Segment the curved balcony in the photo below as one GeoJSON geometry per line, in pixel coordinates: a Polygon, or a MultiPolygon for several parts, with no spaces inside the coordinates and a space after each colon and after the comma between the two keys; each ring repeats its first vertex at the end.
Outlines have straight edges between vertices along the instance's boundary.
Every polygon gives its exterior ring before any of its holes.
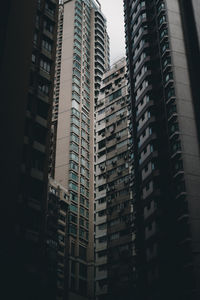
{"type": "Polygon", "coordinates": [[[95,23],[100,25],[100,27],[101,25],[103,29],[105,26],[104,21],[102,21],[102,19],[96,16],[95,17],[95,23]]]}
{"type": "Polygon", "coordinates": [[[100,30],[95,28],[95,34],[99,36],[104,40],[104,32],[103,32],[100,30]]]}
{"type": "Polygon", "coordinates": [[[105,22],[105,18],[104,17],[100,11],[95,11],[95,17],[100,19],[103,23],[105,22]]]}
{"type": "Polygon", "coordinates": [[[100,44],[100,42],[95,40],[95,48],[100,50],[100,51],[104,52],[104,47],[103,47],[101,42],[100,44]]]}
{"type": "Polygon", "coordinates": [[[104,56],[105,58],[103,51],[102,51],[99,49],[95,49],[95,56],[97,56],[104,61],[104,56]]]}
{"type": "Polygon", "coordinates": [[[104,69],[105,69],[103,64],[101,62],[97,61],[95,61],[95,69],[97,69],[104,73],[104,69]]]}
{"type": "Polygon", "coordinates": [[[100,36],[98,35],[100,34],[96,34],[95,37],[95,42],[99,42],[100,44],[104,46],[105,42],[104,44],[104,39],[100,36]]]}

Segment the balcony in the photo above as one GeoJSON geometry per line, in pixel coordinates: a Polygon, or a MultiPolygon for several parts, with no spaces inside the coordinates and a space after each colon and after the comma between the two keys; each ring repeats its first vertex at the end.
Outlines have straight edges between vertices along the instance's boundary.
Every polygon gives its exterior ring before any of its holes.
{"type": "Polygon", "coordinates": [[[45,8],[45,14],[51,21],[55,22],[55,11],[53,10],[51,10],[47,8],[45,8]]]}
{"type": "Polygon", "coordinates": [[[44,28],[43,31],[44,35],[46,35],[49,39],[54,40],[54,37],[53,32],[51,32],[47,30],[44,28]]]}

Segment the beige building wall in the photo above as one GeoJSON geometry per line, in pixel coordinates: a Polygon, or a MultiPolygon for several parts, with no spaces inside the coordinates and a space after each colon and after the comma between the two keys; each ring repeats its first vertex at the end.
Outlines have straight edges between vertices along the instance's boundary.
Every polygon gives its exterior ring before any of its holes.
{"type": "Polygon", "coordinates": [[[62,50],[62,58],[60,80],[59,105],[59,113],[58,122],[57,137],[56,156],[55,171],[55,175],[56,181],[63,185],[64,187],[68,188],[69,153],[70,152],[66,150],[69,148],[70,136],[70,120],[72,101],[71,103],[72,91],[72,78],[73,58],[74,24],[74,14],[71,12],[74,12],[74,1],[70,1],[67,5],[67,9],[64,9],[63,27],[62,50]]]}

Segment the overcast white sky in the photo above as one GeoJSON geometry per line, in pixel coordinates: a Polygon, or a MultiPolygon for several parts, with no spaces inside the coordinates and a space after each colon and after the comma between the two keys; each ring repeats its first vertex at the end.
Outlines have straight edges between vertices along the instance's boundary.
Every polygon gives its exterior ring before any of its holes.
{"type": "Polygon", "coordinates": [[[123,4],[123,0],[99,0],[100,4],[101,2],[102,11],[105,16],[107,20],[108,32],[110,39],[110,44],[111,64],[122,57],[125,56],[125,46],[124,29],[124,25],[123,4]]]}

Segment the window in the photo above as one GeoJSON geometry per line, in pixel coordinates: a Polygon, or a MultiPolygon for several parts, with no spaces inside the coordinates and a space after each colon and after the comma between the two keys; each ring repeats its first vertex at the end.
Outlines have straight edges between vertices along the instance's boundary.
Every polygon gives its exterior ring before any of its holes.
{"type": "Polygon", "coordinates": [[[77,76],[79,78],[81,78],[81,74],[80,71],[74,68],[73,70],[73,74],[77,76]]]}
{"type": "Polygon", "coordinates": [[[75,245],[72,241],[71,246],[71,255],[74,256],[75,256],[75,245]]]}
{"type": "Polygon", "coordinates": [[[110,240],[114,240],[119,238],[119,232],[115,233],[114,233],[110,235],[110,240]]]}
{"type": "Polygon", "coordinates": [[[53,17],[55,13],[55,8],[53,4],[50,2],[45,2],[45,8],[49,14],[51,14],[53,17]]]}
{"type": "Polygon", "coordinates": [[[164,15],[160,17],[159,20],[159,25],[161,25],[164,21],[165,23],[166,19],[165,15],[164,15]]]}
{"type": "Polygon", "coordinates": [[[81,263],[79,263],[79,275],[82,277],[87,277],[87,266],[81,263]]]}
{"type": "Polygon", "coordinates": [[[79,143],[79,138],[76,134],[72,133],[71,134],[71,141],[78,143],[79,143]]]}
{"type": "Polygon", "coordinates": [[[103,237],[98,238],[99,243],[103,243],[107,241],[107,236],[103,236],[103,237]]]}
{"type": "Polygon", "coordinates": [[[106,140],[104,139],[105,140],[101,140],[98,144],[98,149],[101,149],[106,146],[106,140]]]}
{"type": "Polygon", "coordinates": [[[71,124],[71,131],[78,135],[79,135],[79,128],[73,124],[71,124]]]}
{"type": "Polygon", "coordinates": [[[169,43],[167,42],[165,43],[161,46],[161,51],[162,55],[168,48],[169,50],[169,43]]]}
{"type": "Polygon", "coordinates": [[[77,216],[76,216],[72,214],[71,213],[69,217],[71,218],[69,218],[70,222],[76,223],[77,225],[77,216]]]}
{"type": "Polygon", "coordinates": [[[179,151],[181,150],[181,146],[180,141],[176,141],[172,144],[171,148],[172,146],[172,153],[176,153],[174,152],[179,151]]]}
{"type": "Polygon", "coordinates": [[[80,213],[83,217],[85,214],[85,209],[82,207],[80,207],[80,213]]]}
{"type": "Polygon", "coordinates": [[[78,164],[74,163],[76,162],[70,161],[70,168],[77,172],[78,172],[78,164]]]}
{"type": "Polygon", "coordinates": [[[42,93],[46,95],[49,95],[49,85],[48,84],[41,81],[38,83],[38,90],[42,93]]]}
{"type": "Polygon", "coordinates": [[[102,210],[98,212],[98,216],[101,217],[106,215],[106,209],[105,209],[103,210],[102,210]]]}
{"type": "Polygon", "coordinates": [[[69,184],[69,189],[71,189],[75,191],[78,191],[78,187],[77,184],[74,183],[70,181],[69,184]]]}
{"type": "Polygon", "coordinates": [[[44,20],[44,29],[50,32],[51,33],[53,33],[54,30],[54,26],[52,22],[49,21],[51,20],[44,20]]]}
{"type": "Polygon", "coordinates": [[[47,61],[43,59],[41,59],[40,62],[40,68],[47,72],[48,73],[50,73],[51,67],[50,62],[47,61]]]}
{"type": "Polygon", "coordinates": [[[79,246],[79,257],[83,259],[86,259],[86,255],[87,253],[86,248],[80,245],[79,246]]]}
{"type": "Polygon", "coordinates": [[[77,182],[78,182],[78,175],[72,172],[69,173],[69,178],[77,182]]]}
{"type": "Polygon", "coordinates": [[[111,101],[121,96],[122,94],[122,92],[120,88],[119,90],[118,90],[110,95],[109,97],[109,101],[111,101]]]}
{"type": "Polygon", "coordinates": [[[34,44],[37,44],[38,39],[38,35],[36,31],[34,34],[34,36],[33,40],[34,44]]]}
{"type": "Polygon", "coordinates": [[[32,54],[32,63],[34,63],[35,65],[36,59],[36,55],[34,54],[32,54]]]}
{"type": "Polygon", "coordinates": [[[170,79],[174,78],[173,77],[172,73],[167,73],[164,78],[165,83],[167,83],[170,79]]]}
{"type": "Polygon", "coordinates": [[[85,220],[81,217],[79,220],[80,227],[81,226],[85,226],[85,220]]]}
{"type": "Polygon", "coordinates": [[[72,142],[71,144],[70,142],[70,149],[78,153],[79,152],[79,148],[78,145],[72,142]]]}
{"type": "Polygon", "coordinates": [[[99,224],[98,227],[99,230],[103,230],[107,228],[107,224],[105,223],[101,223],[103,224],[99,224]]]}
{"type": "Polygon", "coordinates": [[[80,103],[80,95],[74,91],[72,93],[72,101],[75,100],[79,103],[80,103]]]}
{"type": "Polygon", "coordinates": [[[69,197],[71,201],[78,202],[78,198],[77,194],[71,191],[69,195],[69,197]]]}
{"type": "Polygon", "coordinates": [[[79,156],[73,152],[70,152],[70,159],[71,159],[77,162],[79,161],[79,156]]]}
{"type": "Polygon", "coordinates": [[[77,230],[76,225],[72,224],[69,224],[69,233],[76,235],[77,234],[77,230]]]}
{"type": "Polygon", "coordinates": [[[78,212],[77,205],[74,204],[70,204],[70,211],[74,212],[78,212]]]}
{"type": "Polygon", "coordinates": [[[48,40],[47,39],[43,39],[42,42],[42,47],[47,50],[47,51],[52,52],[52,43],[48,40]]]}
{"type": "Polygon", "coordinates": [[[71,261],[71,273],[74,274],[75,274],[75,261],[71,261]]]}
{"type": "Polygon", "coordinates": [[[106,197],[105,197],[98,199],[98,203],[101,204],[106,202],[106,197]]]}
{"type": "Polygon", "coordinates": [[[80,117],[80,113],[77,109],[73,108],[72,109],[72,114],[79,118],[80,117]]]}
{"type": "Polygon", "coordinates": [[[97,254],[97,255],[99,258],[105,256],[106,256],[106,250],[101,250],[103,251],[99,251],[97,254]]]}

